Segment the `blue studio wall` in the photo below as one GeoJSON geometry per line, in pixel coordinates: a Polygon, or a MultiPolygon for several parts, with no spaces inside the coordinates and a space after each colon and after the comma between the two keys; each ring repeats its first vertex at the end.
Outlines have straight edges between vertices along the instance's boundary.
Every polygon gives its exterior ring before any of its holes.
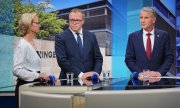
{"type": "MultiPolygon", "coordinates": [[[[147,6],[154,7],[161,12],[163,12],[163,14],[159,14],[161,18],[164,18],[166,22],[168,18],[171,22],[168,12],[169,14],[169,11],[173,13],[171,14],[175,14],[174,9],[175,11],[175,0],[163,0],[157,1],[159,0],[112,0],[112,44],[112,77],[126,77],[130,76],[131,73],[127,67],[124,61],[125,59],[126,47],[129,34],[136,31],[141,29],[140,23],[140,19],[139,15],[140,11],[141,8],[147,6]],[[164,16],[167,14],[168,16],[164,16]]],[[[171,26],[172,25],[166,25],[166,26],[162,25],[157,25],[159,26],[165,30],[167,30],[163,28],[167,28],[167,26],[171,26]]],[[[166,31],[170,32],[169,30],[166,31]]],[[[174,37],[173,35],[172,39],[174,37]]],[[[171,23],[174,24],[176,23],[171,23]]],[[[176,43],[171,43],[174,44],[176,43]]]]}
{"type": "Polygon", "coordinates": [[[13,64],[13,60],[14,42],[14,5],[14,0],[0,0],[0,36],[0,108],[15,108],[15,97],[13,96],[2,96],[2,94],[1,92],[6,93],[13,92],[14,90],[14,81],[12,73],[13,64]]]}
{"type": "Polygon", "coordinates": [[[13,60],[14,42],[14,1],[12,0],[1,0],[0,7],[1,12],[0,13],[0,20],[1,24],[0,25],[0,80],[0,92],[3,91],[14,91],[14,81],[12,73],[13,64],[13,60]]]}
{"type": "Polygon", "coordinates": [[[128,74],[128,70],[125,65],[124,60],[125,51],[126,47],[127,37],[127,1],[125,0],[112,0],[112,77],[116,78],[121,76],[127,76],[128,74]]]}
{"type": "Polygon", "coordinates": [[[119,77],[129,77],[131,73],[127,67],[124,61],[125,59],[126,48],[128,37],[129,34],[140,29],[141,29],[141,27],[139,21],[139,13],[141,8],[145,6],[152,6],[152,0],[112,0],[112,32],[113,37],[112,42],[112,77],[118,78],[119,77]]]}

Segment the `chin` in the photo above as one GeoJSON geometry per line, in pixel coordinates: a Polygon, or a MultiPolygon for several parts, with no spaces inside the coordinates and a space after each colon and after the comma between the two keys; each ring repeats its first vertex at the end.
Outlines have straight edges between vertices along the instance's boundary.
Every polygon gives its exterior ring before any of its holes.
{"type": "Polygon", "coordinates": [[[73,29],[73,31],[78,32],[78,30],[77,29],[73,29]]]}
{"type": "Polygon", "coordinates": [[[142,26],[142,28],[146,30],[147,28],[148,27],[142,26]]]}

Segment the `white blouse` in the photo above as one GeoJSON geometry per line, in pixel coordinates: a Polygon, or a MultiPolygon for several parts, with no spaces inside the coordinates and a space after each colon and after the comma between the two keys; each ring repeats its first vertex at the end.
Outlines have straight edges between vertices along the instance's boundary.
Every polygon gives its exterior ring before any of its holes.
{"type": "Polygon", "coordinates": [[[38,79],[39,75],[38,71],[40,71],[41,65],[41,61],[39,56],[35,50],[25,39],[21,38],[18,44],[15,49],[14,54],[14,59],[13,63],[14,61],[13,68],[13,74],[17,77],[25,81],[32,81],[36,79],[38,79]]]}

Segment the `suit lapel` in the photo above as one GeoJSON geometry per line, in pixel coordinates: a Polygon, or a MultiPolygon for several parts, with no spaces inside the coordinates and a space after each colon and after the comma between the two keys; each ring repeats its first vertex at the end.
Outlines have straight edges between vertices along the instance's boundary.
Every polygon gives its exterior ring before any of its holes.
{"type": "Polygon", "coordinates": [[[83,57],[85,57],[87,50],[88,46],[88,42],[91,40],[88,40],[88,36],[87,31],[86,33],[83,29],[83,57]]]}
{"type": "Polygon", "coordinates": [[[76,50],[81,57],[82,57],[81,52],[80,54],[80,49],[79,48],[76,40],[73,34],[70,30],[71,29],[67,29],[69,30],[69,34],[68,37],[69,35],[69,40],[68,40],[72,47],[72,49],[78,49],[76,50]]]}
{"type": "Polygon", "coordinates": [[[143,38],[143,29],[141,29],[138,35],[138,37],[139,43],[138,41],[140,48],[139,52],[140,51],[142,51],[142,55],[148,60],[146,52],[144,45],[143,38]]]}
{"type": "Polygon", "coordinates": [[[154,38],[154,45],[151,57],[152,60],[155,55],[156,53],[157,50],[158,52],[158,44],[160,40],[160,36],[157,30],[158,29],[155,29],[154,38]]]}

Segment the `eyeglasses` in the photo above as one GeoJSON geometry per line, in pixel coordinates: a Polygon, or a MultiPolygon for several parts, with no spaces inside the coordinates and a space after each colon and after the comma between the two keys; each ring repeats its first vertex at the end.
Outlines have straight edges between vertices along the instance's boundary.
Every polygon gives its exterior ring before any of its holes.
{"type": "Polygon", "coordinates": [[[31,22],[36,24],[39,25],[41,24],[38,22],[31,22]]]}
{"type": "Polygon", "coordinates": [[[69,22],[72,23],[79,23],[83,20],[75,19],[69,19],[69,22]]]}

